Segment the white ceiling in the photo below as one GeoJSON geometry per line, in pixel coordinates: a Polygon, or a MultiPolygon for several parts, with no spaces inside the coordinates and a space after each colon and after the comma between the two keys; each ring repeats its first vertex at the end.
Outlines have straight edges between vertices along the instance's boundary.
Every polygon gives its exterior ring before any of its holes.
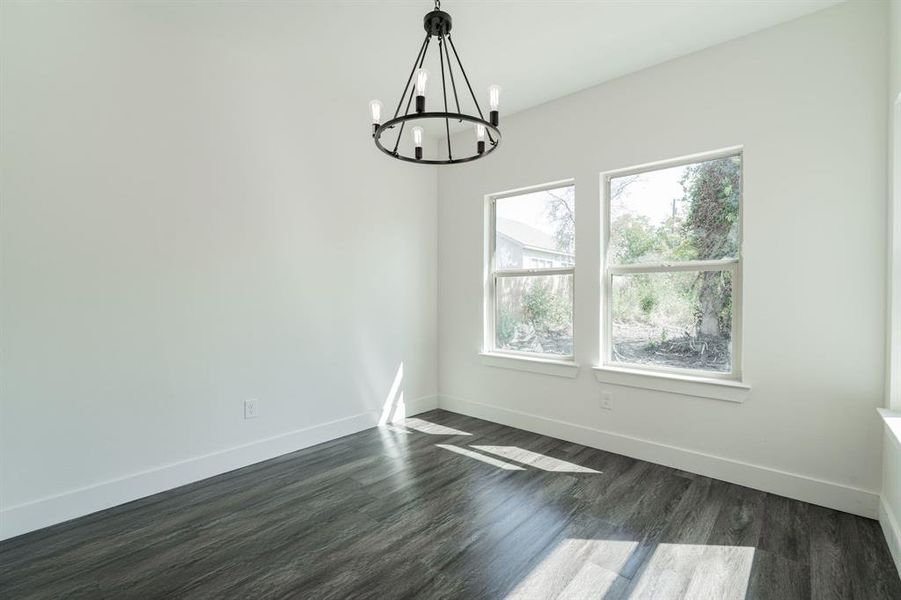
{"type": "MultiPolygon", "coordinates": [[[[501,113],[505,116],[617,77],[841,3],[837,0],[443,0],[442,8],[454,17],[453,38],[483,109],[487,103],[487,87],[494,82],[503,86],[501,113]]],[[[256,0],[252,2],[138,3],[127,5],[161,22],[187,25],[192,37],[199,37],[235,52],[266,52],[295,66],[290,75],[309,84],[309,91],[345,108],[359,106],[360,121],[367,119],[369,99],[380,98],[392,115],[424,36],[422,17],[433,8],[434,0],[295,0],[256,0]]],[[[429,109],[437,109],[441,80],[429,93],[429,109]]],[[[432,74],[439,75],[435,43],[429,53],[432,74]]],[[[462,78],[457,74],[461,102],[466,92],[462,78]]]]}
{"type": "MultiPolygon", "coordinates": [[[[502,110],[507,115],[629,73],[838,4],[838,0],[667,0],[647,1],[587,0],[508,1],[444,0],[441,7],[455,19],[452,36],[481,103],[487,102],[487,86],[492,83],[503,85],[502,110]]],[[[398,2],[341,3],[354,9],[342,12],[356,31],[345,48],[377,76],[376,88],[370,88],[369,96],[377,96],[393,109],[424,33],[421,25],[422,15],[434,6],[430,1],[398,2]]],[[[437,63],[430,71],[438,74],[437,63]]]]}

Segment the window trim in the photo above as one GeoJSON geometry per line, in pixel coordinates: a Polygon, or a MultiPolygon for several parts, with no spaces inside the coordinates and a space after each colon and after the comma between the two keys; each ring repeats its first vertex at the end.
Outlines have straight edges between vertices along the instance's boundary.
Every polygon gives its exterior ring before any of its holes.
{"type": "Polygon", "coordinates": [[[484,257],[483,330],[482,355],[530,361],[549,361],[575,365],[576,339],[576,313],[575,308],[576,286],[576,264],[568,267],[506,269],[499,271],[495,268],[496,230],[496,202],[503,199],[562,187],[575,186],[575,178],[570,178],[484,195],[485,251],[484,257]],[[496,348],[496,280],[500,277],[529,276],[549,276],[552,275],[572,275],[573,312],[573,353],[568,355],[526,352],[496,348]]]}
{"type": "Polygon", "coordinates": [[[480,352],[479,354],[482,364],[488,366],[522,371],[568,378],[574,378],[578,375],[580,367],[578,363],[570,360],[561,360],[554,355],[541,355],[521,353],[517,354],[498,352],[480,352]],[[556,358],[546,358],[546,356],[553,356],[556,358]]]}
{"type": "Polygon", "coordinates": [[[742,382],[743,252],[745,161],[743,145],[731,147],[603,172],[600,177],[601,191],[601,241],[600,346],[600,364],[597,368],[603,370],[619,370],[652,376],[656,374],[663,377],[682,376],[718,381],[742,382]],[[741,156],[741,195],[739,206],[738,256],[733,259],[639,263],[635,265],[608,265],[610,230],[610,180],[615,178],[723,158],[741,156]],[[732,274],[732,298],[733,308],[731,332],[732,336],[731,369],[729,373],[613,361],[612,356],[612,279],[614,275],[637,273],[663,273],[693,271],[717,271],[730,270],[732,274]]]}
{"type": "Polygon", "coordinates": [[[744,402],[750,394],[752,388],[746,382],[729,379],[718,379],[681,373],[672,373],[625,367],[602,366],[592,368],[596,379],[600,383],[648,390],[652,390],[698,398],[705,398],[740,403],[744,402]]]}

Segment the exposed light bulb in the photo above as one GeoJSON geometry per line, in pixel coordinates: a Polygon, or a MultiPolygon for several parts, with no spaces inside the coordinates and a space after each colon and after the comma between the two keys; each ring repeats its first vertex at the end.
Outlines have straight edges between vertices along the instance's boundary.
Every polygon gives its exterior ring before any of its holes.
{"type": "Polygon", "coordinates": [[[490,109],[489,114],[489,121],[493,126],[497,127],[499,123],[499,113],[498,109],[501,90],[500,86],[495,84],[489,87],[489,105],[490,109]]]}
{"type": "Polygon", "coordinates": [[[496,111],[499,109],[499,102],[501,90],[502,88],[498,85],[491,85],[489,88],[489,105],[491,110],[496,111]]]}
{"type": "Polygon", "coordinates": [[[427,69],[423,68],[419,68],[416,73],[415,90],[417,96],[425,96],[429,77],[429,73],[427,69]]]}
{"type": "Polygon", "coordinates": [[[480,155],[485,152],[485,143],[486,127],[482,124],[477,123],[475,127],[476,136],[477,142],[477,153],[480,155]]]}
{"type": "Polygon", "coordinates": [[[421,113],[425,111],[425,96],[429,77],[429,73],[427,69],[419,68],[416,73],[414,86],[416,97],[415,109],[417,113],[421,113]]]}
{"type": "Polygon", "coordinates": [[[383,108],[382,102],[376,99],[369,103],[371,117],[373,125],[377,125],[381,123],[381,116],[383,108]]]}
{"type": "Polygon", "coordinates": [[[423,155],[422,145],[423,137],[423,128],[419,126],[412,127],[412,135],[415,148],[414,151],[414,155],[416,160],[421,160],[423,155]]]}

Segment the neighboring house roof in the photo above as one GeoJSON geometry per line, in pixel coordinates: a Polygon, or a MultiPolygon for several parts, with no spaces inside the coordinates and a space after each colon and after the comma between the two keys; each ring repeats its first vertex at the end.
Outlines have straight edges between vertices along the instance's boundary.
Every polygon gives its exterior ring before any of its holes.
{"type": "Polygon", "coordinates": [[[547,250],[551,252],[558,252],[556,241],[554,237],[542,231],[518,221],[498,217],[496,220],[498,232],[507,237],[525,246],[547,250]]]}

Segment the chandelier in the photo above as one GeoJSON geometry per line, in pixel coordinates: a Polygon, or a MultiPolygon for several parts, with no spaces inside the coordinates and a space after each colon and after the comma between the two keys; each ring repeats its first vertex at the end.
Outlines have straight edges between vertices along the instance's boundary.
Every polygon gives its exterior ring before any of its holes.
{"type": "Polygon", "coordinates": [[[451,36],[452,20],[448,13],[440,10],[440,0],[435,0],[435,9],[424,16],[423,23],[426,34],[392,118],[382,123],[383,105],[379,100],[370,101],[370,112],[373,128],[372,136],[377,147],[383,152],[394,158],[405,161],[426,164],[454,164],[473,161],[489,154],[497,148],[501,138],[498,109],[501,89],[498,85],[489,86],[489,120],[485,119],[451,36]],[[437,102],[443,101],[443,110],[427,110],[426,93],[430,80],[430,72],[423,66],[433,38],[437,38],[438,57],[440,65],[441,97],[437,102]],[[423,158],[423,127],[419,125],[428,120],[444,121],[444,132],[447,138],[446,158],[423,158]],[[475,136],[472,142],[454,152],[450,133],[452,121],[472,124],[475,136]],[[454,72],[453,61],[462,75],[478,115],[464,113],[461,108],[454,72]],[[413,150],[412,156],[399,150],[408,124],[413,150]],[[456,113],[448,109],[448,96],[450,92],[456,113]],[[404,113],[400,113],[406,97],[404,113]],[[412,104],[415,112],[409,112],[412,104]]]}

